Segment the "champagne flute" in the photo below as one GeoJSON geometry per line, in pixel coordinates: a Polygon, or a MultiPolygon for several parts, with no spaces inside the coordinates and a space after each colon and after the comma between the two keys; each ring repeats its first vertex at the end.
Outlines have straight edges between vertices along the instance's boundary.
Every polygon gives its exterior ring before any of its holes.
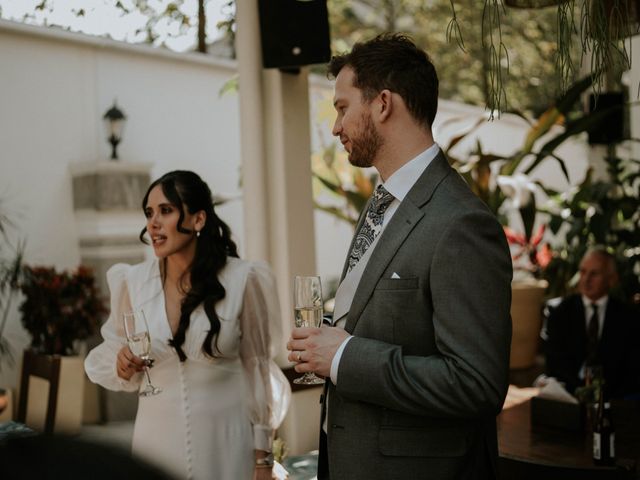
{"type": "Polygon", "coordinates": [[[153,361],[150,356],[151,346],[150,334],[146,318],[142,310],[127,312],[123,313],[123,319],[125,332],[129,348],[133,354],[141,358],[144,362],[144,370],[146,377],[147,384],[144,390],[139,392],[139,396],[151,396],[159,393],[163,390],[152,385],[149,372],[149,367],[153,361]]]}
{"type": "MultiPolygon", "coordinates": [[[[296,276],[294,280],[294,315],[296,327],[320,327],[322,323],[323,311],[323,305],[321,283],[319,276],[296,276]]],[[[294,384],[312,385],[325,383],[323,379],[318,377],[312,372],[306,372],[303,376],[293,380],[294,384]]]]}

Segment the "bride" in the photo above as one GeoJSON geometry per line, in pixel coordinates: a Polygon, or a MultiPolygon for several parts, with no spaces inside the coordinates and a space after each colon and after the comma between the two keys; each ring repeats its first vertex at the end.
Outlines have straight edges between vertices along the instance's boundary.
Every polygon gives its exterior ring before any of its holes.
{"type": "Polygon", "coordinates": [[[130,351],[124,334],[122,313],[143,309],[149,325],[154,363],[151,372],[154,384],[163,390],[157,395],[140,397],[134,430],[132,448],[135,455],[182,479],[263,480],[272,478],[273,457],[271,453],[273,432],[284,416],[290,397],[289,383],[272,359],[275,353],[272,342],[281,338],[279,309],[274,278],[266,264],[240,260],[228,226],[215,214],[210,188],[197,174],[187,171],[172,171],[151,184],[142,203],[147,222],[139,238],[150,237],[156,258],[133,266],[122,264],[113,265],[107,274],[111,297],[111,314],[101,331],[104,341],[90,352],[85,362],[86,372],[92,381],[112,390],[138,391],[142,384],[144,362],[130,351]]]}

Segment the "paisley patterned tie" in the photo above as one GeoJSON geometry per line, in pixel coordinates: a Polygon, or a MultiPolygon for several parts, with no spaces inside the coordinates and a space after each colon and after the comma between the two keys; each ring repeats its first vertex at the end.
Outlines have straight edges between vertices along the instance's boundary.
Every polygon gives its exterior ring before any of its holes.
{"type": "Polygon", "coordinates": [[[349,257],[349,272],[354,267],[370,246],[381,230],[385,212],[393,200],[395,198],[380,184],[375,191],[367,212],[365,220],[356,235],[356,239],[349,257]]]}

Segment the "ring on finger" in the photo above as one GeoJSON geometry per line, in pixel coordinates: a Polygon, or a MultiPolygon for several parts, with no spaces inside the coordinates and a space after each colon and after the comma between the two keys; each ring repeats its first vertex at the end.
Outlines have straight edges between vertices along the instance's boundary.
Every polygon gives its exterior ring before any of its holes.
{"type": "Polygon", "coordinates": [[[297,353],[297,362],[300,363],[301,363],[302,359],[301,361],[301,353],[303,352],[299,351],[297,353]]]}

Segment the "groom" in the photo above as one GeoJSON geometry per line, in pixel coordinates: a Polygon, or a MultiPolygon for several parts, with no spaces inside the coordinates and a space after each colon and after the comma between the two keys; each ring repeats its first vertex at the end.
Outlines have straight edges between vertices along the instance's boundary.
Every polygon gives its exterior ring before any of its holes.
{"type": "Polygon", "coordinates": [[[496,477],[497,440],[495,419],[506,396],[511,328],[509,317],[512,268],[508,247],[500,224],[448,163],[430,132],[437,111],[438,78],[428,56],[403,35],[383,35],[354,47],[351,53],[332,58],[328,71],[336,78],[334,104],[337,114],[333,134],[339,137],[353,166],[377,168],[382,181],[362,215],[345,266],[334,313],[334,328],[295,328],[288,345],[297,372],[315,372],[328,378],[324,399],[318,479],[480,479],[496,477]]]}

